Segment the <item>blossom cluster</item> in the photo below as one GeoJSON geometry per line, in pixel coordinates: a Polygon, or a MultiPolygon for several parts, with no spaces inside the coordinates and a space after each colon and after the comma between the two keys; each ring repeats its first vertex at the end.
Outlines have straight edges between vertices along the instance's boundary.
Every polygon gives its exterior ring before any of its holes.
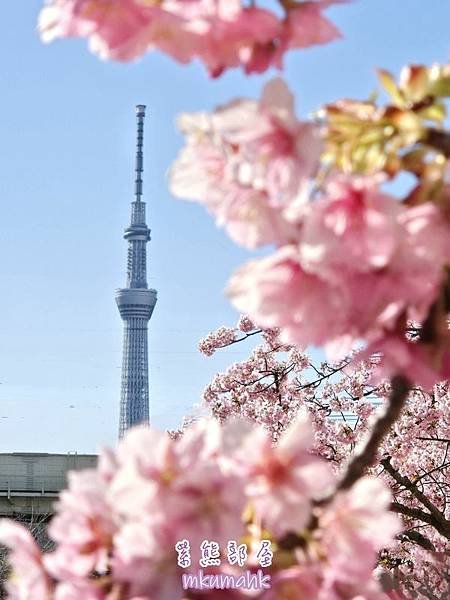
{"type": "Polygon", "coordinates": [[[333,172],[311,190],[311,180],[318,177],[322,146],[317,125],[298,121],[294,113],[292,96],[282,80],[274,79],[265,86],[261,101],[237,100],[209,114],[183,115],[179,120],[187,142],[172,170],[172,190],[176,195],[202,201],[235,241],[250,248],[269,243],[278,247],[273,254],[250,262],[239,269],[229,283],[228,292],[233,303],[261,327],[281,327],[285,341],[304,348],[310,345],[324,346],[333,357],[344,356],[362,339],[368,344],[367,356],[380,351],[386,356],[379,369],[382,376],[403,375],[427,389],[450,373],[449,334],[434,330],[434,350],[411,343],[404,337],[404,327],[408,319],[424,324],[433,304],[438,301],[446,280],[446,268],[450,263],[450,221],[448,211],[431,200],[411,207],[382,190],[382,174],[366,177],[333,172]]]}
{"type": "Polygon", "coordinates": [[[218,348],[225,347],[236,340],[236,333],[234,329],[222,327],[200,340],[198,347],[199,351],[206,356],[211,356],[218,348]]]}
{"type": "Polygon", "coordinates": [[[292,48],[301,48],[329,42],[340,37],[339,31],[322,13],[328,7],[346,0],[310,0],[306,2],[273,2],[285,13],[281,17],[274,11],[254,5],[247,6],[239,0],[48,0],[40,15],[39,27],[43,41],[50,41],[56,38],[72,36],[88,37],[91,50],[103,58],[126,61],[136,58],[153,49],[158,49],[181,63],[188,63],[196,57],[203,62],[211,76],[216,77],[228,68],[241,66],[246,73],[262,72],[271,66],[280,67],[285,52],[292,48]]]}
{"type": "Polygon", "coordinates": [[[179,127],[186,137],[186,145],[173,167],[171,175],[171,190],[177,196],[205,203],[219,225],[223,225],[234,241],[252,249],[268,243],[278,243],[282,240],[295,240],[297,236],[296,215],[301,210],[310,179],[317,171],[322,145],[317,127],[310,123],[299,121],[295,115],[293,97],[282,80],[277,78],[265,85],[261,100],[236,100],[212,113],[182,114],[178,120],[179,127]]]}
{"type": "MultiPolygon", "coordinates": [[[[348,358],[336,364],[320,363],[296,348],[282,344],[279,330],[257,330],[254,326],[252,339],[259,341],[246,359],[232,364],[223,372],[216,374],[204,390],[203,401],[215,418],[222,423],[230,419],[245,418],[264,426],[274,440],[278,440],[302,410],[307,410],[313,425],[312,451],[325,459],[336,473],[340,474],[357,448],[369,433],[376,417],[385,407],[391,389],[387,382],[373,386],[373,371],[378,368],[379,356],[352,366],[348,358]]],[[[445,575],[450,566],[446,552],[448,537],[439,522],[450,523],[450,462],[448,458],[450,443],[450,418],[448,408],[450,389],[447,381],[434,386],[430,394],[417,387],[410,392],[403,413],[380,446],[375,464],[369,471],[374,476],[380,477],[391,489],[398,512],[404,521],[404,532],[382,557],[384,567],[406,593],[419,598],[429,598],[431,592],[439,599],[447,597],[449,590],[445,575]],[[433,523],[428,516],[430,510],[439,517],[433,523]],[[392,466],[391,474],[384,466],[392,466]]],[[[249,319],[243,315],[238,323],[249,319]]],[[[215,331],[207,337],[214,339],[215,331]]]]}
{"type": "MultiPolygon", "coordinates": [[[[305,406],[305,393],[299,389],[298,381],[289,375],[298,375],[310,365],[308,356],[294,347],[284,344],[280,339],[280,332],[276,330],[264,330],[261,334],[263,342],[254,348],[247,360],[232,363],[226,371],[217,373],[205,388],[203,394],[203,401],[213,416],[221,422],[233,417],[239,417],[263,425],[275,442],[295,418],[300,408],[305,406]]],[[[220,348],[224,348],[223,339],[220,333],[224,328],[210,333],[204,340],[215,340],[220,348]]],[[[237,337],[242,323],[251,323],[247,317],[242,316],[235,331],[236,340],[243,341],[247,338],[237,337]]],[[[246,334],[259,334],[258,330],[253,325],[253,331],[246,334]]],[[[202,351],[203,339],[199,346],[202,351]]]]}
{"type": "MultiPolygon", "coordinates": [[[[19,525],[5,520],[0,527],[0,541],[11,547],[14,575],[7,584],[11,600],[132,600],[173,600],[184,598],[177,556],[181,540],[188,541],[193,561],[198,561],[206,540],[214,540],[217,546],[226,546],[230,539],[249,547],[247,564],[257,566],[258,549],[271,541],[273,552],[272,589],[261,593],[264,600],[282,598],[293,585],[307,595],[298,597],[323,599],[382,598],[380,587],[372,574],[379,552],[390,544],[399,527],[396,517],[387,511],[391,496],[383,483],[370,477],[362,478],[351,490],[331,495],[336,480],[326,462],[311,453],[311,428],[306,416],[298,417],[275,447],[266,432],[243,421],[232,421],[223,427],[215,421],[204,420],[190,427],[180,439],[173,440],[166,434],[142,427],[131,431],[115,452],[105,450],[100,457],[98,468],[71,474],[69,486],[62,494],[48,532],[56,545],[55,551],[42,555],[30,535],[19,525]],[[297,544],[285,545],[288,537],[298,540],[297,544]]],[[[212,569],[237,569],[229,564],[212,569]]]]}

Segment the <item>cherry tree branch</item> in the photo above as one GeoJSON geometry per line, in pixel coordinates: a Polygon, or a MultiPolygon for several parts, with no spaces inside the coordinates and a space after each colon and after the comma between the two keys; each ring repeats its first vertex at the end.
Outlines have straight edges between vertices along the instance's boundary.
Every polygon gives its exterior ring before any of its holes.
{"type": "Polygon", "coordinates": [[[332,367],[329,373],[323,373],[319,371],[312,365],[311,365],[318,375],[320,372],[320,376],[316,379],[310,382],[303,384],[298,383],[298,390],[303,390],[312,387],[317,387],[324,381],[337,373],[341,372],[345,368],[348,366],[349,362],[347,361],[343,364],[336,368],[332,367]]]}
{"type": "Polygon", "coordinates": [[[418,436],[417,439],[423,441],[440,442],[444,443],[448,443],[450,442],[450,438],[432,437],[424,437],[418,436]]]}
{"type": "Polygon", "coordinates": [[[444,537],[450,540],[450,524],[447,520],[443,526],[440,521],[441,520],[436,519],[434,515],[428,513],[421,509],[409,507],[406,506],[394,501],[390,506],[391,511],[408,517],[415,520],[419,520],[433,527],[444,537]]]}
{"type": "Polygon", "coordinates": [[[442,513],[429,499],[423,492],[419,490],[415,484],[408,478],[400,474],[391,464],[391,457],[389,456],[380,461],[381,465],[385,468],[386,472],[399,484],[409,491],[429,512],[434,521],[431,523],[441,534],[450,539],[450,521],[447,520],[442,513]]]}
{"type": "Polygon", "coordinates": [[[444,131],[432,128],[428,128],[426,132],[424,139],[424,143],[438,150],[444,154],[448,158],[450,158],[450,134],[444,131]]]}
{"type": "Polygon", "coordinates": [[[392,501],[390,507],[391,512],[401,514],[415,520],[419,520],[430,525],[434,527],[433,516],[421,509],[406,506],[398,502],[392,501]]]}
{"type": "Polygon", "coordinates": [[[242,342],[255,335],[262,333],[262,329],[258,329],[251,332],[247,333],[243,336],[239,338],[237,338],[221,346],[218,346],[217,349],[221,349],[226,348],[234,344],[242,342]]]}
{"type": "Polygon", "coordinates": [[[384,411],[379,417],[375,423],[363,448],[358,452],[354,456],[348,465],[345,473],[337,488],[337,491],[347,490],[353,486],[363,475],[366,469],[375,463],[378,448],[393,424],[398,418],[405,403],[411,387],[409,380],[402,376],[394,376],[391,381],[391,392],[384,411]]]}
{"type": "Polygon", "coordinates": [[[413,542],[425,549],[432,552],[436,551],[434,544],[425,536],[419,532],[413,529],[409,530],[406,530],[397,536],[400,541],[403,541],[404,538],[407,538],[408,540],[413,542]]]}

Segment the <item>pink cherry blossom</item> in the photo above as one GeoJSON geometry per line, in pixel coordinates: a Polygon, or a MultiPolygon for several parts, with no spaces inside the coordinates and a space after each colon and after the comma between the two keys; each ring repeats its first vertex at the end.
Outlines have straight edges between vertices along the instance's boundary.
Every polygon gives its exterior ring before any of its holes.
{"type": "Polygon", "coordinates": [[[220,108],[211,114],[183,115],[179,121],[179,126],[187,138],[187,143],[173,167],[171,175],[171,188],[174,195],[205,203],[208,209],[215,215],[218,225],[224,226],[234,240],[248,247],[253,247],[272,242],[281,243],[296,239],[298,234],[294,219],[298,211],[296,207],[306,192],[309,179],[313,176],[318,166],[321,146],[317,129],[312,125],[298,121],[294,113],[293,98],[285,84],[279,78],[266,84],[261,101],[239,100],[220,108]]]}
{"type": "Polygon", "coordinates": [[[89,582],[85,580],[80,581],[59,583],[56,587],[53,600],[108,600],[108,595],[100,586],[96,585],[94,581],[89,582]]]}
{"type": "Polygon", "coordinates": [[[134,0],[117,1],[105,0],[56,0],[48,2],[41,12],[38,25],[43,41],[48,42],[60,37],[77,36],[89,37],[91,49],[104,58],[109,57],[122,60],[129,60],[141,54],[147,49],[149,42],[149,30],[158,12],[163,15],[156,5],[141,3],[134,0]]]}
{"type": "MultiPolygon", "coordinates": [[[[378,588],[372,574],[376,553],[389,543],[396,529],[387,508],[389,494],[380,482],[364,479],[354,489],[337,495],[332,503],[316,510],[316,519],[312,519],[313,500],[329,493],[335,480],[325,462],[310,452],[313,439],[308,420],[300,416],[274,446],[269,436],[244,421],[231,420],[224,427],[210,420],[192,424],[177,441],[148,427],[132,430],[121,443],[116,453],[109,451],[102,457],[98,469],[72,475],[69,489],[62,496],[51,532],[57,547],[42,559],[36,546],[18,525],[14,537],[2,536],[3,541],[17,543],[12,561],[20,576],[22,566],[15,553],[24,551],[22,558],[34,565],[39,577],[37,581],[50,586],[42,600],[151,600],[181,600],[184,596],[174,547],[177,540],[186,537],[191,543],[193,562],[198,561],[198,545],[202,539],[216,540],[223,546],[230,539],[240,539],[243,534],[251,536],[251,545],[258,545],[260,528],[269,529],[275,537],[291,531],[301,535],[305,526],[313,528],[305,538],[305,544],[290,553],[291,568],[287,570],[275,566],[274,587],[264,598],[281,598],[297,589],[306,599],[311,592],[319,600],[364,598],[378,600],[378,588]],[[340,566],[352,551],[357,551],[352,565],[340,566]],[[54,591],[46,570],[47,566],[56,580],[54,591]],[[63,540],[62,533],[65,526],[68,535],[63,540]],[[247,508],[253,516],[249,525],[247,508]]],[[[241,598],[240,593],[224,593],[224,597],[241,598]]],[[[267,331],[268,344],[277,336],[267,331]]],[[[35,572],[30,568],[21,585],[35,572]]]]}
{"type": "Polygon", "coordinates": [[[58,505],[58,511],[49,527],[49,535],[58,545],[55,551],[46,555],[44,560],[46,567],[51,574],[56,577],[75,580],[80,579],[94,571],[100,574],[105,573],[108,569],[108,558],[112,544],[113,535],[118,527],[106,496],[106,481],[102,478],[97,470],[86,470],[79,472],[70,472],[69,477],[69,487],[61,493],[58,505]]]}
{"type": "Polygon", "coordinates": [[[218,348],[226,346],[233,342],[236,338],[236,334],[235,330],[229,328],[223,327],[199,341],[198,347],[199,351],[206,356],[211,356],[218,348]]]}
{"type": "MultiPolygon", "coordinates": [[[[270,257],[249,263],[237,271],[230,281],[228,292],[235,306],[263,327],[280,327],[287,342],[304,347],[310,344],[324,345],[330,355],[337,359],[346,355],[357,341],[364,340],[369,343],[397,330],[399,321],[405,317],[423,322],[443,283],[446,265],[450,264],[448,222],[444,212],[434,204],[428,203],[409,209],[379,190],[376,180],[339,176],[330,179],[320,197],[304,208],[295,243],[286,245],[270,257]]],[[[447,340],[443,340],[441,373],[447,373],[447,340]]]]}
{"type": "Polygon", "coordinates": [[[382,360],[374,372],[373,381],[377,382],[395,375],[401,375],[423,387],[426,391],[430,391],[436,383],[450,377],[450,350],[445,350],[441,355],[434,358],[422,347],[399,336],[392,334],[375,340],[359,355],[362,360],[375,353],[381,353],[382,360]]]}
{"type": "Polygon", "coordinates": [[[250,498],[255,511],[263,526],[277,535],[281,535],[291,531],[298,531],[306,525],[310,516],[311,499],[326,493],[333,479],[326,463],[309,453],[309,448],[312,443],[310,423],[304,414],[297,419],[281,439],[275,448],[270,437],[264,430],[256,430],[244,443],[240,457],[241,467],[248,478],[246,492],[250,498]]]}
{"type": "Polygon", "coordinates": [[[309,565],[305,567],[295,566],[284,570],[274,576],[272,583],[271,589],[261,595],[261,600],[306,600],[319,599],[320,596],[321,578],[320,570],[309,565]]]}
{"type": "Polygon", "coordinates": [[[409,208],[400,214],[399,220],[405,232],[405,240],[393,260],[390,268],[400,285],[404,286],[405,297],[409,299],[409,318],[421,322],[426,317],[429,307],[435,299],[444,278],[444,270],[450,263],[450,238],[448,234],[450,223],[448,214],[431,201],[415,207],[409,208]]]}
{"type": "Polygon", "coordinates": [[[4,519],[0,521],[0,543],[10,548],[13,574],[6,584],[9,600],[50,600],[53,587],[51,580],[44,567],[40,550],[29,531],[12,520],[4,519]]]}
{"type": "Polygon", "coordinates": [[[163,516],[175,544],[177,536],[191,540],[193,545],[199,546],[203,539],[210,539],[212,535],[219,542],[223,542],[229,536],[239,537],[242,532],[241,512],[244,508],[245,501],[240,479],[227,471],[216,457],[219,452],[222,437],[220,428],[216,422],[202,421],[190,427],[181,439],[173,441],[168,435],[143,428],[136,430],[129,435],[119,452],[120,469],[111,484],[111,498],[118,512],[128,519],[137,514],[147,514],[151,512],[163,516]]]}
{"type": "Polygon", "coordinates": [[[143,55],[146,51],[158,48],[167,53],[182,63],[189,62],[199,51],[205,35],[209,32],[211,27],[207,19],[221,11],[219,6],[213,11],[211,3],[203,0],[190,0],[183,2],[168,0],[156,1],[124,0],[48,0],[40,15],[38,25],[43,41],[50,42],[57,38],[74,36],[81,37],[88,37],[90,49],[104,59],[128,61],[143,55]]]}
{"type": "Polygon", "coordinates": [[[286,19],[283,35],[283,42],[290,48],[304,48],[315,45],[328,43],[341,37],[341,34],[334,24],[322,14],[322,11],[332,5],[345,2],[347,0],[313,0],[300,3],[289,9],[286,19]]]}
{"type": "Polygon", "coordinates": [[[319,272],[329,278],[342,277],[341,271],[365,273],[372,270],[385,268],[392,259],[404,235],[403,230],[397,218],[404,208],[393,197],[382,193],[375,179],[338,176],[330,180],[326,189],[324,198],[309,205],[310,210],[304,220],[300,246],[301,265],[308,271],[319,272]]]}
{"type": "Polygon", "coordinates": [[[181,571],[177,566],[174,544],[169,528],[160,527],[158,523],[153,522],[152,517],[149,513],[144,517],[134,519],[125,523],[115,539],[115,553],[112,562],[112,571],[114,575],[114,580],[126,586],[130,598],[156,598],[163,600],[170,600],[181,599],[183,595],[181,584],[181,571]]]}
{"type": "Polygon", "coordinates": [[[259,48],[270,47],[274,38],[278,37],[282,28],[282,24],[273,12],[256,7],[241,8],[228,18],[219,17],[210,20],[210,28],[207,35],[205,35],[199,53],[211,76],[218,77],[228,68],[242,66],[247,73],[260,72],[267,69],[270,64],[272,56],[263,61],[257,56],[259,48]]]}
{"type": "Polygon", "coordinates": [[[391,500],[391,496],[387,487],[379,480],[367,477],[358,481],[351,490],[338,494],[331,505],[319,512],[319,518],[322,528],[321,544],[326,549],[327,557],[326,580],[335,582],[354,583],[362,582],[369,580],[375,564],[377,553],[392,542],[393,537],[400,529],[400,521],[396,516],[387,512],[391,500]]]}
{"type": "Polygon", "coordinates": [[[237,327],[239,330],[245,333],[249,333],[254,330],[256,329],[254,324],[248,316],[249,315],[241,315],[238,322],[237,327]]]}
{"type": "Polygon", "coordinates": [[[332,2],[307,2],[288,8],[286,18],[282,20],[272,11],[256,6],[245,6],[238,0],[48,0],[40,14],[38,26],[43,40],[47,42],[62,37],[88,37],[91,50],[102,58],[127,61],[141,56],[148,51],[159,49],[183,64],[197,57],[204,63],[211,76],[216,77],[229,68],[241,66],[246,73],[263,72],[272,65],[280,67],[282,56],[288,49],[325,43],[339,36],[338,30],[320,13],[332,2]]]}
{"type": "Polygon", "coordinates": [[[411,318],[422,322],[443,281],[443,267],[450,262],[448,227],[444,214],[437,206],[429,203],[413,208],[406,208],[393,198],[381,192],[375,180],[338,176],[331,180],[325,190],[325,198],[311,204],[305,217],[299,247],[301,264],[304,269],[336,284],[337,288],[345,288],[351,292],[351,302],[347,305],[343,304],[341,311],[347,312],[348,332],[354,339],[363,338],[370,339],[386,329],[395,329],[397,317],[404,312],[411,318]]]}
{"type": "Polygon", "coordinates": [[[337,290],[325,280],[304,270],[300,263],[298,248],[294,246],[285,246],[267,258],[252,261],[237,270],[229,282],[227,293],[237,309],[250,315],[257,324],[266,327],[280,327],[287,340],[305,347],[310,344],[321,345],[348,332],[350,325],[346,320],[349,316],[343,312],[343,307],[349,304],[350,291],[343,289],[337,290]]]}

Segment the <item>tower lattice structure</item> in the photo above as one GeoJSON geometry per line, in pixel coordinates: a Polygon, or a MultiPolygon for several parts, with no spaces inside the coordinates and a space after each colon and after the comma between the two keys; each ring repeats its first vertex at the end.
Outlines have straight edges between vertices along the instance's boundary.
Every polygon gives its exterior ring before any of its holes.
{"type": "Polygon", "coordinates": [[[143,142],[145,113],[146,107],[142,105],[136,105],[137,129],[135,198],[131,205],[131,221],[124,233],[124,238],[128,243],[127,274],[126,286],[116,291],[116,300],[119,311],[124,324],[119,435],[123,436],[127,429],[137,424],[149,422],[148,344],[148,322],[152,315],[157,299],[157,290],[147,288],[147,262],[146,249],[150,236],[150,230],[146,223],[145,203],[142,199],[143,189],[142,175],[143,171],[143,142]]]}

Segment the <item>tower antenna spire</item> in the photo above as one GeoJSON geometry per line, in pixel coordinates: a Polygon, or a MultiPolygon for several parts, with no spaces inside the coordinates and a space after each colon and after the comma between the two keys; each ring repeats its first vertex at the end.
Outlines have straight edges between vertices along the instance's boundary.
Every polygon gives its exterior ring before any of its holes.
{"type": "Polygon", "coordinates": [[[137,128],[136,145],[136,155],[135,170],[136,174],[135,179],[135,197],[137,202],[141,202],[143,191],[143,182],[142,178],[143,168],[143,148],[144,126],[144,122],[146,111],[146,105],[137,105],[136,108],[137,128]]]}

